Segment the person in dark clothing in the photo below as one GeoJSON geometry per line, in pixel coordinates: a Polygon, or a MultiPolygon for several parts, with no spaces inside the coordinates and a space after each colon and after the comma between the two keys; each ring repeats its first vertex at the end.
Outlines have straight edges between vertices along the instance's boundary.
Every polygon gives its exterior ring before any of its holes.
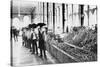
{"type": "Polygon", "coordinates": [[[23,39],[22,44],[24,47],[25,45],[25,32],[23,32],[22,35],[22,41],[23,39]]]}
{"type": "Polygon", "coordinates": [[[25,30],[24,32],[25,29],[23,27],[22,32],[22,44],[25,48],[25,30]]]}
{"type": "Polygon", "coordinates": [[[68,33],[69,32],[68,29],[68,25],[66,28],[66,32],[68,33]]]}
{"type": "Polygon", "coordinates": [[[45,41],[46,37],[46,32],[44,30],[42,34],[43,36],[43,54],[46,59],[46,39],[45,41]]]}
{"type": "Polygon", "coordinates": [[[46,55],[46,51],[47,47],[46,43],[47,45],[47,39],[48,29],[49,28],[45,27],[43,33],[44,46],[43,53],[45,59],[47,58],[46,55]]]}
{"type": "Polygon", "coordinates": [[[44,54],[45,56],[45,52],[46,46],[45,48],[45,43],[42,30],[42,27],[40,27],[39,32],[39,44],[40,52],[40,56],[41,58],[44,54]]]}
{"type": "Polygon", "coordinates": [[[42,57],[42,37],[41,28],[38,29],[39,33],[38,36],[39,34],[39,45],[40,53],[40,57],[42,57]]]}
{"type": "Polygon", "coordinates": [[[23,31],[22,36],[22,41],[23,39],[22,44],[24,47],[27,47],[27,37],[25,35],[26,31],[23,31]]]}
{"type": "Polygon", "coordinates": [[[18,32],[20,32],[16,29],[13,29],[11,30],[14,37],[14,40],[17,41],[18,41],[17,36],[18,38],[18,32]]]}

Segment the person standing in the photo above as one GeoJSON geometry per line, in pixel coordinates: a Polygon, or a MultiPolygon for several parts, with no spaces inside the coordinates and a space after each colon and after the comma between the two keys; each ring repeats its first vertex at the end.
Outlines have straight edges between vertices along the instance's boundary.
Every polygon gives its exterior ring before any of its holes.
{"type": "Polygon", "coordinates": [[[43,36],[44,43],[43,50],[43,54],[45,58],[47,58],[46,55],[46,46],[47,42],[46,44],[47,38],[47,32],[48,30],[45,26],[43,33],[42,32],[43,36]]]}
{"type": "Polygon", "coordinates": [[[23,27],[22,32],[22,45],[25,46],[25,31],[23,27]]]}
{"type": "Polygon", "coordinates": [[[31,53],[32,50],[31,46],[32,42],[31,33],[32,35],[30,27],[27,32],[27,38],[28,42],[27,40],[28,44],[28,49],[29,47],[31,53]]]}
{"type": "Polygon", "coordinates": [[[35,30],[32,32],[34,33],[34,37],[35,47],[35,51],[38,56],[38,47],[37,43],[38,37],[35,30]]]}
{"type": "Polygon", "coordinates": [[[44,56],[43,55],[42,53],[43,45],[42,46],[43,42],[42,31],[42,27],[41,27],[38,29],[39,33],[38,32],[39,40],[39,45],[40,53],[40,57],[44,56]]]}
{"type": "Polygon", "coordinates": [[[34,53],[38,54],[37,41],[37,37],[35,32],[33,28],[32,31],[32,54],[36,54],[34,53]]]}
{"type": "Polygon", "coordinates": [[[46,56],[45,50],[46,50],[44,38],[44,32],[42,31],[42,27],[40,27],[39,30],[39,43],[40,53],[40,57],[43,57],[43,55],[46,56]]]}

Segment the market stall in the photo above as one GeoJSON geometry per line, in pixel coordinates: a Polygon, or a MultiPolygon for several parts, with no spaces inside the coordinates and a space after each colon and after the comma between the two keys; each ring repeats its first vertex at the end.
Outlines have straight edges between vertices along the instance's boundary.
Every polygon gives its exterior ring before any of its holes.
{"type": "Polygon", "coordinates": [[[97,60],[97,30],[95,26],[95,29],[92,29],[84,27],[75,27],[72,32],[65,34],[67,35],[62,38],[60,38],[60,35],[56,35],[53,33],[49,33],[48,36],[47,47],[47,51],[51,53],[53,57],[54,56],[59,62],[64,63],[79,62],[95,61],[97,60]]]}

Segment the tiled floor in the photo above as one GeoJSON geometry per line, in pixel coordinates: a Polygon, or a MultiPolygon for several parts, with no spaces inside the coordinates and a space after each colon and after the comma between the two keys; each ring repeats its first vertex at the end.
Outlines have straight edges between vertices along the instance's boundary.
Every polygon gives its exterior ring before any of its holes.
{"type": "Polygon", "coordinates": [[[40,57],[34,54],[32,54],[28,51],[30,50],[22,46],[22,38],[20,37],[18,37],[18,42],[13,41],[13,62],[14,66],[22,67],[23,66],[28,66],[26,65],[30,66],[35,65],[48,64],[52,64],[57,63],[57,60],[51,56],[48,52],[46,52],[47,58],[47,59],[40,58],[40,57]]]}

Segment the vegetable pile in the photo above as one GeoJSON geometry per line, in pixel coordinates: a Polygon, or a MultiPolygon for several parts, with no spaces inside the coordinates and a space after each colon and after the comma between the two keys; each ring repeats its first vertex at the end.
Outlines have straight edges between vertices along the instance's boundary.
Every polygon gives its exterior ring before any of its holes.
{"type": "Polygon", "coordinates": [[[63,50],[67,53],[76,58],[77,60],[82,62],[87,61],[96,61],[97,59],[97,26],[95,26],[95,29],[92,29],[84,27],[74,27],[72,32],[70,32],[67,34],[65,35],[68,35],[61,39],[59,38],[61,37],[57,38],[62,41],[58,41],[55,34],[54,36],[54,33],[51,33],[47,36],[50,36],[48,38],[48,42],[52,44],[53,45],[54,45],[63,50]],[[70,44],[74,45],[80,48],[81,49],[76,48],[65,43],[66,42],[70,44]]]}

